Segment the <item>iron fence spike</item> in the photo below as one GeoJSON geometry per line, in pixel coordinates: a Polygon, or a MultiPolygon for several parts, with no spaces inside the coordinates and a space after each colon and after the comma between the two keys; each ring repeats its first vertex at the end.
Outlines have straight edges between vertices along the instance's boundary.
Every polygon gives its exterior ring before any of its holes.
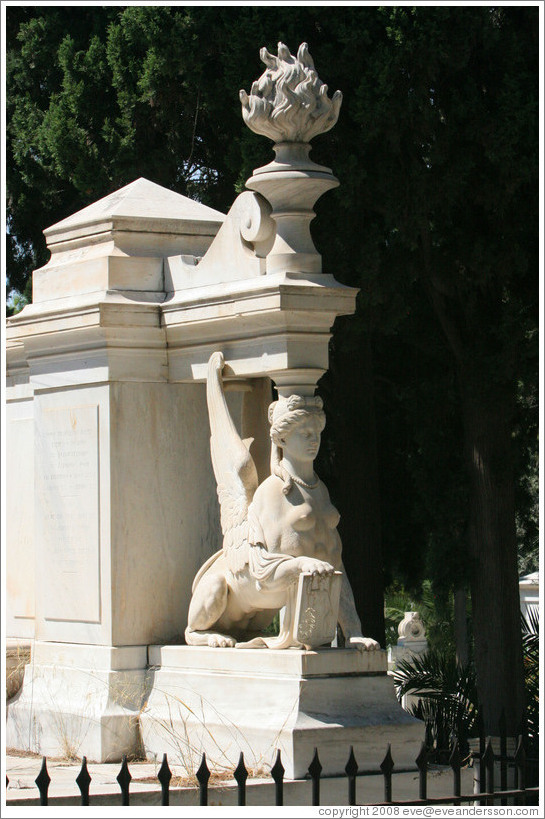
{"type": "Polygon", "coordinates": [[[315,746],[313,758],[309,766],[308,771],[312,778],[319,777],[323,769],[319,759],[318,751],[315,746]]]}
{"type": "Polygon", "coordinates": [[[245,765],[244,760],[244,755],[242,751],[239,757],[239,761],[237,766],[234,772],[234,776],[237,782],[240,784],[240,782],[245,782],[248,776],[248,772],[245,765]]]}
{"type": "Polygon", "coordinates": [[[238,764],[234,772],[234,777],[238,786],[238,805],[243,807],[246,803],[245,792],[245,785],[248,774],[244,761],[244,755],[241,751],[238,764]]]}
{"type": "Polygon", "coordinates": [[[211,774],[207,764],[206,755],[203,751],[200,765],[196,773],[196,777],[198,781],[201,786],[205,786],[208,782],[211,774]]]}
{"type": "Polygon", "coordinates": [[[355,757],[354,752],[353,746],[351,746],[348,760],[345,769],[347,776],[352,777],[357,776],[358,770],[358,764],[355,757]]]}
{"type": "Polygon", "coordinates": [[[387,751],[383,760],[380,766],[380,769],[383,774],[391,774],[394,767],[394,763],[391,752],[391,746],[389,743],[388,746],[387,751]]]}
{"type": "Polygon", "coordinates": [[[207,792],[208,783],[210,776],[210,771],[207,765],[206,755],[203,751],[199,768],[196,773],[196,777],[199,784],[200,792],[200,806],[207,806],[208,802],[207,801],[208,797],[207,792]]]}
{"type": "Polygon", "coordinates": [[[129,786],[132,779],[128,766],[126,755],[123,755],[121,768],[116,778],[120,787],[122,796],[122,806],[129,806],[129,786]]]}
{"type": "Polygon", "coordinates": [[[48,790],[51,780],[47,768],[47,761],[45,756],[43,756],[40,771],[35,781],[40,793],[40,805],[48,805],[48,790]]]}
{"type": "Polygon", "coordinates": [[[87,767],[87,757],[83,755],[81,768],[79,773],[75,780],[80,790],[82,805],[89,806],[89,787],[92,780],[87,767]]]}
{"type": "Polygon", "coordinates": [[[277,751],[275,762],[271,769],[271,773],[272,777],[275,782],[283,780],[285,769],[281,761],[281,752],[279,748],[277,751]]]}
{"type": "Polygon", "coordinates": [[[163,783],[169,783],[172,777],[172,773],[168,764],[167,754],[165,753],[163,756],[162,763],[158,772],[157,777],[160,783],[163,785],[163,783]]]}
{"type": "Polygon", "coordinates": [[[283,806],[283,785],[285,769],[281,761],[281,752],[279,748],[277,751],[275,762],[271,770],[271,775],[275,783],[275,802],[276,806],[283,806]]]}
{"type": "Polygon", "coordinates": [[[162,806],[168,806],[170,797],[169,790],[170,782],[172,777],[172,773],[168,764],[167,754],[165,753],[163,756],[162,764],[158,772],[157,777],[161,785],[162,791],[162,806]]]}

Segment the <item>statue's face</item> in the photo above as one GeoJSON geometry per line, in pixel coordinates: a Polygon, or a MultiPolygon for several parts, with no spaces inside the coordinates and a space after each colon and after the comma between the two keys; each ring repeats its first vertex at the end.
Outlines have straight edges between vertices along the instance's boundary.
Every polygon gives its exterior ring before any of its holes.
{"type": "Polygon", "coordinates": [[[309,415],[308,418],[288,432],[282,440],[282,447],[285,454],[303,461],[313,461],[317,454],[319,449],[321,436],[320,422],[315,415],[309,415]]]}

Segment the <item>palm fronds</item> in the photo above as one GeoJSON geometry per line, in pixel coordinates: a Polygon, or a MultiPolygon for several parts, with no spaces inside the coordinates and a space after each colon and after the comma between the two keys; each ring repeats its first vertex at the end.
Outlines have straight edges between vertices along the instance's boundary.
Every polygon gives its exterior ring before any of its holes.
{"type": "Polygon", "coordinates": [[[426,737],[428,748],[433,750],[437,761],[447,760],[453,740],[457,740],[463,753],[467,750],[467,739],[477,734],[477,694],[475,672],[472,664],[464,665],[458,664],[451,652],[431,649],[424,653],[399,662],[394,673],[394,680],[399,700],[407,693],[419,697],[419,702],[410,709],[414,716],[424,721],[426,725],[426,737]]]}
{"type": "Polygon", "coordinates": [[[539,742],[539,613],[537,609],[529,609],[527,617],[521,616],[524,661],[526,694],[526,723],[530,753],[537,755],[539,742]]]}

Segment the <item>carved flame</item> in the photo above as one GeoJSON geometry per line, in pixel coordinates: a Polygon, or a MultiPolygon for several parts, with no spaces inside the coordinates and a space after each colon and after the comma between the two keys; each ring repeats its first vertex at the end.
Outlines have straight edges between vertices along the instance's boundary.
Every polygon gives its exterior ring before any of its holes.
{"type": "Polygon", "coordinates": [[[278,57],[269,53],[265,47],[260,50],[260,58],[268,68],[252,86],[249,96],[243,89],[239,92],[244,120],[250,129],[277,142],[308,142],[314,137],[331,129],[337,121],[342,100],[342,93],[337,90],[331,99],[327,96],[328,87],[318,77],[306,43],[301,44],[295,59],[284,44],[278,43],[278,57]]]}

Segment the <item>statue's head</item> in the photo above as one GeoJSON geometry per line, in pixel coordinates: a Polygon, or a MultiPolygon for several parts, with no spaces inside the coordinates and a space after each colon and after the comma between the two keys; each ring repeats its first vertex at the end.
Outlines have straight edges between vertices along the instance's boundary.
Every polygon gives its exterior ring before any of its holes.
{"type": "Polygon", "coordinates": [[[305,397],[297,395],[292,395],[285,399],[281,399],[272,403],[269,407],[268,415],[271,426],[270,432],[271,440],[281,448],[287,436],[296,428],[312,418],[318,422],[320,433],[325,428],[325,416],[322,399],[318,396],[312,397],[305,397]]]}
{"type": "Polygon", "coordinates": [[[325,414],[323,410],[323,403],[320,397],[305,397],[297,395],[292,395],[285,399],[281,399],[272,403],[269,408],[270,435],[272,443],[271,454],[271,471],[284,481],[283,491],[286,495],[292,487],[293,483],[288,473],[281,465],[281,460],[284,450],[289,450],[291,440],[295,454],[300,457],[306,453],[309,459],[313,460],[318,451],[320,435],[325,426],[325,414]],[[312,437],[314,442],[306,445],[304,440],[299,441],[298,431],[312,437]]]}

